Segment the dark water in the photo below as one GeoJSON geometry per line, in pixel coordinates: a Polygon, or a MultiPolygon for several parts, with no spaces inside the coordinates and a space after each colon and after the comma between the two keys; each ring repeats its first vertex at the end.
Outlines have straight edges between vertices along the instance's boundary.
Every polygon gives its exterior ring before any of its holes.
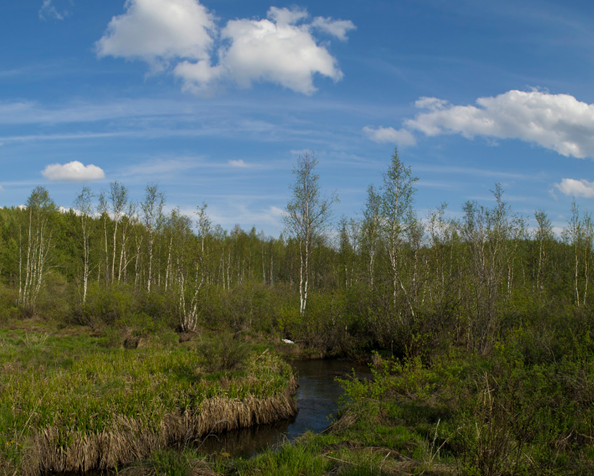
{"type": "Polygon", "coordinates": [[[299,412],[295,418],[273,424],[238,430],[216,435],[210,435],[196,442],[199,451],[206,454],[219,453],[227,453],[232,456],[251,457],[259,452],[286,441],[291,441],[309,431],[319,433],[328,427],[331,422],[330,415],[336,415],[338,408],[338,402],[343,393],[342,389],[339,384],[335,381],[336,377],[343,378],[352,375],[353,368],[358,377],[369,377],[369,371],[367,366],[336,360],[315,360],[313,361],[299,361],[292,364],[297,374],[299,385],[296,396],[299,412]]]}
{"type": "MultiPolygon", "coordinates": [[[[291,441],[309,431],[320,433],[331,424],[331,415],[336,415],[339,399],[343,393],[342,389],[335,379],[351,376],[354,369],[358,378],[367,378],[371,376],[367,366],[338,360],[315,360],[313,361],[298,361],[291,364],[297,374],[299,386],[296,393],[296,398],[299,411],[296,417],[269,425],[265,425],[218,434],[214,434],[195,441],[195,446],[200,453],[207,454],[227,453],[231,456],[249,458],[260,452],[286,441],[291,441]]],[[[88,476],[111,476],[117,474],[113,471],[92,471],[84,474],[88,476]]],[[[70,473],[61,473],[61,476],[70,476],[70,473]]]]}

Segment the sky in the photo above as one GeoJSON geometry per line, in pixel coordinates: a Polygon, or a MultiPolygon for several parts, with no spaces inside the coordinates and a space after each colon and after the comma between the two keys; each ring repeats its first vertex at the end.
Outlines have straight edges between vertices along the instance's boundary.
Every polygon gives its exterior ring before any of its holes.
{"type": "Polygon", "coordinates": [[[414,206],[421,218],[446,201],[450,217],[460,216],[463,204],[469,200],[492,207],[495,184],[500,183],[513,210],[529,218],[537,209],[546,211],[558,230],[566,224],[573,198],[582,211],[594,210],[594,61],[594,3],[581,1],[381,0],[264,1],[260,0],[27,0],[0,4],[0,206],[23,205],[35,186],[45,186],[58,206],[71,207],[84,185],[97,194],[117,180],[126,186],[133,200],[142,201],[146,184],[156,184],[165,192],[168,211],[177,206],[188,215],[205,202],[213,222],[229,230],[236,224],[277,236],[283,230],[282,215],[291,194],[292,172],[300,155],[315,153],[320,184],[326,194],[336,193],[341,201],[334,206],[334,217],[361,217],[369,184],[380,185],[395,148],[418,179],[414,206]]]}

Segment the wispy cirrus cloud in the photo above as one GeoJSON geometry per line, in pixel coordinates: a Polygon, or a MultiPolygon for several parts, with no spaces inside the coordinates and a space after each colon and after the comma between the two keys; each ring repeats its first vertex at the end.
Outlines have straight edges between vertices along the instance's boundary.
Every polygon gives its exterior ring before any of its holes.
{"type": "Polygon", "coordinates": [[[170,177],[175,175],[180,172],[191,170],[206,166],[203,157],[181,157],[179,158],[152,158],[137,164],[125,167],[120,171],[120,175],[127,177],[141,177],[145,178],[170,177]]]}
{"type": "Polygon", "coordinates": [[[245,162],[244,161],[243,159],[239,159],[237,160],[229,160],[228,162],[229,166],[236,168],[248,168],[252,167],[252,165],[245,162]]]}
{"type": "Polygon", "coordinates": [[[57,20],[63,20],[71,14],[67,9],[63,8],[58,10],[55,5],[55,0],[43,0],[42,5],[38,13],[39,19],[45,20],[49,18],[57,20]]]}
{"type": "Polygon", "coordinates": [[[17,101],[0,103],[0,124],[55,124],[81,122],[93,122],[105,120],[139,117],[157,117],[180,116],[195,113],[193,108],[178,101],[156,100],[132,100],[124,98],[118,101],[98,102],[75,102],[59,107],[51,107],[32,101],[17,101]]]}

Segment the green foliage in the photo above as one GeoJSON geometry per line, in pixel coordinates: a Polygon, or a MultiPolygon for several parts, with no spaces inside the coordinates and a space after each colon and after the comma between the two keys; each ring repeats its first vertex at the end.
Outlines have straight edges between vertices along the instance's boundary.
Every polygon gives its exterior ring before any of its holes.
{"type": "Polygon", "coordinates": [[[250,352],[249,346],[230,335],[225,335],[214,340],[204,341],[198,345],[197,351],[206,370],[210,372],[215,372],[233,370],[237,370],[244,367],[250,352]]]}
{"type": "MultiPolygon", "coordinates": [[[[589,442],[594,435],[594,353],[589,332],[576,336],[576,327],[585,325],[581,322],[564,321],[557,331],[547,329],[537,336],[535,328],[529,331],[518,329],[505,340],[498,342],[489,358],[456,352],[437,358],[425,365],[420,358],[396,360],[375,355],[372,381],[343,380],[347,414],[356,415],[357,438],[369,445],[363,425],[382,425],[396,429],[403,426],[416,435],[407,440],[413,442],[409,454],[419,461],[437,454],[435,448],[439,448],[440,457],[454,459],[462,473],[471,475],[540,474],[581,474],[590,466],[589,442]]],[[[380,444],[393,445],[398,443],[385,441],[380,444]]],[[[383,430],[376,429],[374,435],[381,435],[383,430]]],[[[374,436],[376,445],[382,437],[374,436]]]]}
{"type": "MultiPolygon", "coordinates": [[[[167,415],[175,415],[182,411],[199,410],[201,404],[206,398],[221,397],[240,400],[248,397],[266,397],[284,394],[292,373],[289,366],[276,357],[266,354],[249,354],[244,347],[225,348],[227,352],[218,356],[220,365],[216,374],[205,373],[207,361],[198,353],[180,346],[164,348],[160,346],[131,350],[104,348],[102,339],[84,335],[58,336],[34,332],[0,331],[0,390],[0,462],[11,461],[18,466],[21,457],[26,454],[32,437],[47,428],[56,429],[59,444],[66,448],[77,431],[96,434],[113,429],[122,418],[127,418],[145,432],[158,431],[167,415]]],[[[154,455],[153,462],[159,469],[176,462],[170,459],[170,453],[154,455]]]]}
{"type": "MultiPolygon", "coordinates": [[[[409,472],[437,471],[434,464],[445,461],[462,474],[587,474],[594,440],[594,307],[591,302],[594,273],[593,224],[590,214],[574,205],[562,237],[556,236],[546,212],[535,212],[536,227],[530,232],[526,218],[512,211],[499,184],[494,187],[494,204],[466,203],[460,220],[447,220],[445,203],[422,221],[414,213],[415,178],[395,151],[381,188],[370,187],[362,220],[343,218],[335,244],[325,232],[332,200],[322,197],[314,156],[299,159],[287,223],[292,235],[275,239],[236,227],[229,232],[211,223],[203,204],[195,217],[185,217],[176,209],[165,215],[163,192],[151,184],[142,207],[130,202],[123,184],[111,183],[111,196],[101,193],[99,207],[93,207],[91,190],[85,188],[77,201],[79,212],[60,213],[43,187],[34,189],[28,201],[29,208],[0,208],[0,324],[29,331],[0,332],[0,432],[5,431],[6,457],[14,459],[20,440],[6,436],[20,425],[27,434],[36,424],[80,425],[96,430],[111,417],[98,393],[115,395],[114,412],[156,412],[144,423],[155,426],[162,409],[178,408],[169,391],[184,399],[197,390],[216,395],[219,378],[240,380],[232,392],[267,392],[241,379],[264,360],[283,377],[269,375],[274,383],[290,377],[265,354],[251,352],[241,336],[259,339],[286,337],[297,342],[303,354],[357,356],[376,350],[373,382],[345,381],[344,415],[354,420],[329,435],[307,439],[305,445],[271,454],[233,470],[293,474],[298,472],[356,474],[405,471],[379,450],[364,457],[359,448],[339,448],[332,458],[321,445],[344,444],[343,437],[367,446],[391,448],[417,463],[409,472]],[[88,326],[93,337],[79,335],[59,340],[53,331],[73,324],[88,326]],[[195,340],[178,347],[176,331],[187,317],[195,340]],[[308,199],[318,211],[317,219],[306,216],[308,199]],[[147,402],[141,403],[140,391],[146,392],[147,402]]],[[[171,454],[162,453],[151,463],[154,469],[182,463],[171,454]]]]}

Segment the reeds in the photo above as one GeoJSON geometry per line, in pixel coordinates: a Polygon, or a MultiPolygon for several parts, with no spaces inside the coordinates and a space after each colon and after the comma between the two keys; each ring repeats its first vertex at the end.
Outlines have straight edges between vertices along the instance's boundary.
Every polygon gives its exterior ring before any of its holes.
{"type": "Polygon", "coordinates": [[[41,430],[33,435],[31,451],[26,453],[21,472],[27,475],[34,475],[46,472],[83,471],[112,468],[147,456],[159,449],[175,443],[201,437],[210,433],[215,433],[269,423],[295,415],[297,411],[295,400],[286,393],[265,398],[247,397],[243,400],[217,397],[204,400],[197,411],[190,411],[166,414],[161,424],[156,428],[148,428],[142,418],[135,419],[122,416],[118,416],[99,433],[66,430],[54,427],[41,430]],[[70,444],[64,445],[65,439],[70,444]]]}
{"type": "MultiPolygon", "coordinates": [[[[289,366],[278,358],[270,355],[249,355],[242,371],[204,374],[199,354],[183,349],[138,349],[91,352],[71,362],[67,368],[42,366],[29,364],[26,373],[6,365],[0,377],[0,465],[14,468],[20,475],[31,476],[46,472],[83,471],[116,467],[147,456],[157,450],[179,442],[185,442],[212,433],[269,423],[295,415],[297,410],[293,395],[297,384],[289,366]]],[[[12,351],[0,355],[0,369],[3,357],[16,356],[12,351]]]]}

